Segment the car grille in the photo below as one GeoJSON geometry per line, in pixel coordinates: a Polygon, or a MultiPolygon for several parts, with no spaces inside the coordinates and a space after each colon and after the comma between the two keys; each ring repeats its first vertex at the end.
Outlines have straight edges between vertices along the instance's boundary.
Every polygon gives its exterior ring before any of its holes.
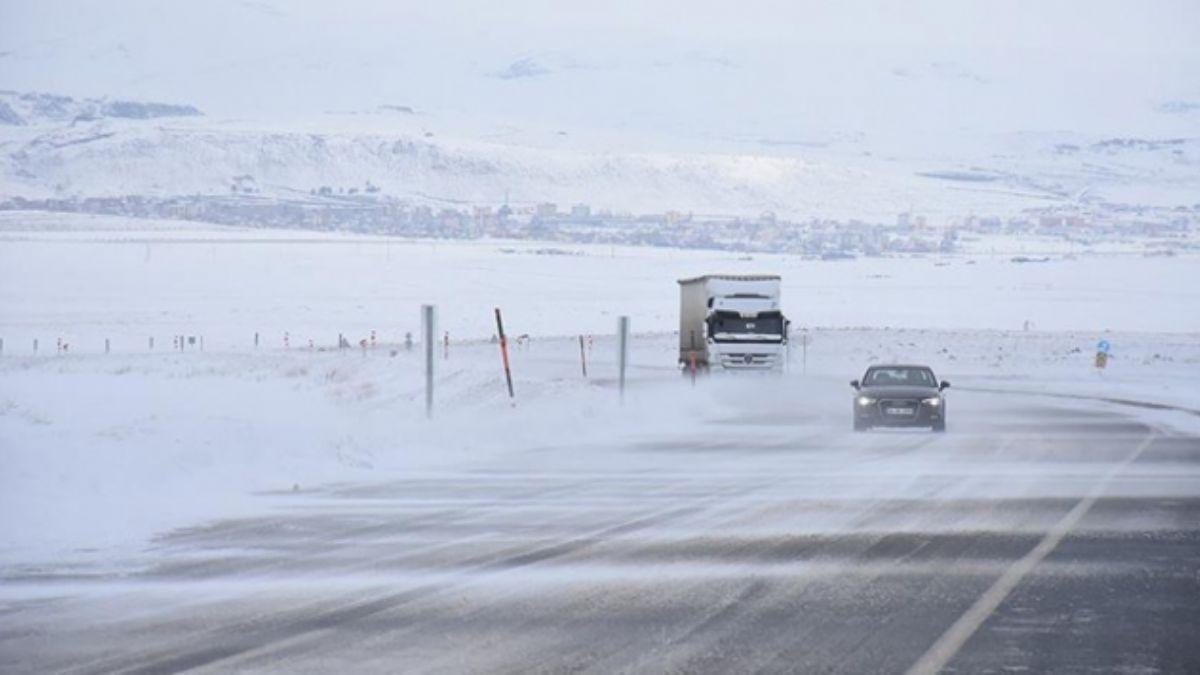
{"type": "Polygon", "coordinates": [[[887,417],[912,417],[916,415],[920,407],[920,400],[916,399],[882,399],[877,402],[880,415],[887,417]],[[912,412],[901,414],[895,414],[888,411],[900,409],[910,410],[912,412]]]}

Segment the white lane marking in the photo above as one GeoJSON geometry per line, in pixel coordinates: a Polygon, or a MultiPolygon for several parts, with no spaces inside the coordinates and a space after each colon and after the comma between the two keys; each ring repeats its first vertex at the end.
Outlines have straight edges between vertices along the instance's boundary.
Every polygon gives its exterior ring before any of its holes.
{"type": "Polygon", "coordinates": [[[928,675],[940,672],[993,613],[1031,570],[1053,551],[1062,540],[1078,523],[1099,498],[1113,478],[1136,460],[1142,453],[1159,436],[1153,429],[1124,460],[1109,470],[1090,492],[1051,528],[1037,545],[1023,557],[1010,566],[1000,578],[962,615],[953,623],[907,671],[907,675],[928,675]]]}

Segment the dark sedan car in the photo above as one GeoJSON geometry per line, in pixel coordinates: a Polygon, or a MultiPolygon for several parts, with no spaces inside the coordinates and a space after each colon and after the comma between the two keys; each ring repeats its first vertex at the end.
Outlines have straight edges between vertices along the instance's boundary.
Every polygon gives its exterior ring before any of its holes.
{"type": "Polygon", "coordinates": [[[868,368],[861,381],[855,380],[850,383],[856,391],[853,403],[853,426],[856,431],[866,430],[874,426],[913,427],[929,427],[936,431],[944,431],[946,427],[946,402],[942,392],[951,385],[948,381],[939,382],[930,367],[915,365],[876,365],[868,368]]]}

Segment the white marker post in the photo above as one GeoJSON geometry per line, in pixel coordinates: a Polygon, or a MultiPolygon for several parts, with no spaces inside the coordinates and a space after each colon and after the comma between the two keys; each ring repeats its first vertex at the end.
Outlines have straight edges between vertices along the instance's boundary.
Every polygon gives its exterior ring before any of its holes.
{"type": "Polygon", "coordinates": [[[619,394],[622,402],[624,398],[626,379],[626,373],[628,358],[628,340],[630,320],[628,316],[620,316],[618,319],[618,355],[619,385],[619,394]]]}
{"type": "Polygon", "coordinates": [[[808,332],[807,328],[804,328],[801,335],[802,339],[802,350],[803,354],[802,359],[802,374],[806,376],[807,370],[807,358],[808,336],[808,332]]]}
{"type": "Polygon", "coordinates": [[[433,411],[435,336],[436,309],[434,305],[422,305],[422,322],[423,342],[425,357],[425,385],[426,417],[431,419],[433,411]]]}

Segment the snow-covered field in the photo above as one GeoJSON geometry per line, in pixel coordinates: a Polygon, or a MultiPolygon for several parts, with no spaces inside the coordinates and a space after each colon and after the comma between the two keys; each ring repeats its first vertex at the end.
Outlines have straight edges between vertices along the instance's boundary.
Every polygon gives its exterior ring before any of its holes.
{"type": "Polygon", "coordinates": [[[1196,408],[1200,393],[1200,302],[1194,257],[1152,258],[1116,253],[1015,265],[1008,254],[823,262],[784,256],[741,257],[727,253],[493,242],[417,242],[358,237],[252,231],[174,223],[7,213],[0,224],[0,477],[0,566],[25,568],[51,562],[134,560],[157,532],[205,519],[264,508],[254,492],[305,489],[328,482],[379,479],[399,472],[440,470],[545,447],[577,448],[595,442],[656,434],[718,409],[724,395],[759,395],[753,381],[709,380],[694,388],[675,371],[676,278],[709,272],[777,272],[785,277],[785,308],[796,328],[809,327],[807,356],[795,339],[787,378],[804,378],[823,431],[847,432],[845,382],[874,360],[926,361],[958,388],[1004,389],[1146,400],[1196,408]],[[437,415],[424,420],[420,358],[398,344],[406,331],[417,332],[419,304],[435,302],[452,341],[448,358],[439,358],[437,415]],[[636,333],[628,400],[618,404],[611,332],[619,314],[629,314],[636,333]],[[514,350],[516,406],[506,399],[491,320],[495,306],[504,308],[507,332],[532,338],[514,350]],[[1103,375],[1091,368],[1093,345],[1102,337],[1112,342],[1115,359],[1103,375]],[[356,342],[376,329],[380,344],[373,350],[331,350],[339,332],[356,342]],[[171,351],[171,335],[203,335],[206,350],[171,351]],[[577,334],[594,335],[587,379],[580,374],[577,334]],[[55,353],[59,338],[71,345],[67,353],[55,353]]]}
{"type": "Polygon", "coordinates": [[[0,214],[0,334],[7,354],[28,354],[37,338],[43,353],[61,338],[76,352],[100,352],[107,337],[114,352],[144,353],[152,336],[158,349],[168,348],[172,335],[204,336],[207,350],[248,350],[259,332],[261,347],[282,347],[285,331],[292,345],[332,346],[341,332],[355,343],[375,329],[379,340],[393,342],[418,329],[419,305],[432,302],[440,307],[441,325],[455,339],[489,338],[494,332],[492,308],[502,307],[511,334],[562,335],[611,332],[618,314],[631,315],[635,332],[673,331],[677,321],[677,279],[707,273],[779,273],[784,278],[784,308],[796,327],[879,327],[1020,330],[1068,330],[1200,333],[1200,294],[1195,285],[1196,257],[1148,257],[1116,251],[1103,255],[1056,256],[1047,263],[1013,263],[1012,256],[1044,250],[1043,241],[987,242],[973,255],[827,261],[808,260],[795,256],[490,241],[418,241],[346,235],[236,229],[177,222],[17,212],[0,214]]]}

